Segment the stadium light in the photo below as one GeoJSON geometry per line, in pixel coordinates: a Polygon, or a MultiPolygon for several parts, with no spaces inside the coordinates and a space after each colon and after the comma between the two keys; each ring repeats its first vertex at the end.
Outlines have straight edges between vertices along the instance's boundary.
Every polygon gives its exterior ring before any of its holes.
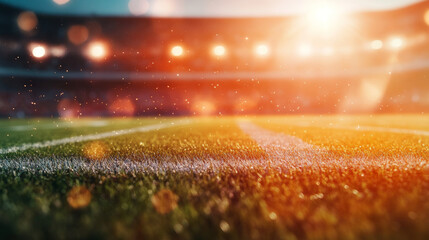
{"type": "Polygon", "coordinates": [[[255,51],[258,56],[264,57],[268,55],[270,50],[268,46],[265,44],[260,44],[256,46],[255,51]]]}
{"type": "Polygon", "coordinates": [[[373,40],[371,43],[371,48],[374,50],[378,50],[382,48],[383,46],[383,42],[380,40],[373,40]]]}
{"type": "Polygon", "coordinates": [[[322,4],[316,6],[309,11],[307,15],[307,23],[313,30],[318,31],[330,31],[336,28],[339,23],[339,9],[337,9],[334,5],[330,4],[322,4]]]}
{"type": "Polygon", "coordinates": [[[171,53],[172,55],[176,57],[179,57],[183,55],[184,51],[183,47],[181,46],[174,46],[173,48],[172,46],[171,53]]]}
{"type": "Polygon", "coordinates": [[[224,46],[220,45],[218,45],[214,47],[213,50],[213,54],[218,57],[224,56],[226,54],[226,50],[224,46]]]}
{"type": "Polygon", "coordinates": [[[393,37],[392,39],[391,37],[389,44],[390,42],[390,47],[393,49],[397,49],[401,48],[404,44],[404,40],[402,38],[398,37],[393,37]]]}
{"type": "Polygon", "coordinates": [[[40,45],[35,45],[31,47],[31,52],[32,56],[39,59],[42,58],[46,56],[46,48],[44,46],[40,45]]]}
{"type": "Polygon", "coordinates": [[[94,60],[100,60],[106,57],[107,55],[107,49],[106,44],[105,44],[101,42],[94,42],[89,45],[88,52],[89,57],[93,59],[94,60]]]}

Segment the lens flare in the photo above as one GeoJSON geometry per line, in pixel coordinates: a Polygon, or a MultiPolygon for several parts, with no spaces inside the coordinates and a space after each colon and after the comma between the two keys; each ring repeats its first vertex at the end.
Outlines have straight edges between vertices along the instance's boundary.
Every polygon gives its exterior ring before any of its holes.
{"type": "Polygon", "coordinates": [[[107,55],[107,45],[101,42],[94,42],[89,45],[88,51],[88,55],[91,59],[96,60],[100,60],[104,59],[107,55]]]}
{"type": "Polygon", "coordinates": [[[262,56],[263,57],[269,55],[270,50],[268,46],[265,44],[260,44],[256,46],[255,51],[258,56],[262,56]]]}
{"type": "Polygon", "coordinates": [[[42,58],[46,56],[46,48],[43,46],[39,45],[35,45],[34,48],[33,46],[31,52],[33,57],[38,58],[42,58]]]}
{"type": "Polygon", "coordinates": [[[330,32],[334,30],[338,27],[339,21],[340,11],[335,5],[326,3],[315,6],[311,8],[307,15],[307,24],[313,31],[318,32],[322,31],[323,32],[330,32]]]}
{"type": "Polygon", "coordinates": [[[312,55],[313,51],[313,49],[311,45],[307,44],[301,44],[298,48],[298,55],[302,57],[307,57],[311,55],[312,55]]]}
{"type": "Polygon", "coordinates": [[[224,46],[220,45],[216,46],[213,49],[213,54],[218,57],[224,56],[226,54],[226,50],[224,46]]]}
{"type": "Polygon", "coordinates": [[[174,46],[171,50],[171,54],[176,57],[182,56],[184,52],[183,47],[179,46],[174,46]]]}

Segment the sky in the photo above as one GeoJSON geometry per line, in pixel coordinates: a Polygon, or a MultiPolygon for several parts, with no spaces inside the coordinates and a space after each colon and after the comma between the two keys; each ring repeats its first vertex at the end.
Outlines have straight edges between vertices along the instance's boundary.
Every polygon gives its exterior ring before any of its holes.
{"type": "Polygon", "coordinates": [[[335,8],[345,12],[354,11],[368,11],[392,9],[401,7],[412,4],[421,0],[312,0],[0,0],[0,3],[5,3],[40,13],[79,15],[130,15],[180,17],[184,16],[193,17],[229,17],[252,16],[263,16],[292,15],[305,13],[310,8],[321,3],[331,4],[335,8]],[[67,2],[61,6],[53,2],[67,2]]]}

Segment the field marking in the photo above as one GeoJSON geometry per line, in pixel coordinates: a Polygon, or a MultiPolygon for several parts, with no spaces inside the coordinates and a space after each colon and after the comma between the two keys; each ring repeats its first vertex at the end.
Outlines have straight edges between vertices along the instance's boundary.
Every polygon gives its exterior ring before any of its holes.
{"type": "Polygon", "coordinates": [[[314,164],[315,161],[321,159],[325,153],[325,150],[305,142],[297,137],[274,132],[262,128],[248,121],[237,121],[238,125],[242,131],[255,141],[272,159],[281,159],[289,161],[290,163],[309,164],[314,164]]]}
{"type": "Polygon", "coordinates": [[[412,129],[396,128],[383,127],[371,126],[363,126],[359,125],[355,127],[350,126],[338,126],[328,125],[324,126],[302,123],[282,123],[280,124],[286,125],[304,127],[315,127],[324,128],[341,129],[345,130],[366,131],[372,131],[389,133],[406,134],[424,136],[429,136],[429,131],[412,129]]]}
{"type": "Polygon", "coordinates": [[[52,140],[40,142],[23,144],[19,146],[14,146],[8,148],[0,149],[0,154],[15,153],[15,152],[24,151],[30,149],[34,149],[54,146],[72,143],[95,140],[118,136],[140,132],[146,132],[156,130],[188,123],[188,120],[182,121],[166,123],[150,125],[146,126],[120,130],[112,131],[96,134],[91,134],[87,135],[70,137],[66,138],[52,140]]]}

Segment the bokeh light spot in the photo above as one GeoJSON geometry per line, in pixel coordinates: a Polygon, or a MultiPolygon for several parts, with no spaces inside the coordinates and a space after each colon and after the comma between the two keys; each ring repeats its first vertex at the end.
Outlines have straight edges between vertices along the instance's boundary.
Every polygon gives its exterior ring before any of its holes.
{"type": "Polygon", "coordinates": [[[68,30],[67,34],[69,41],[76,45],[82,44],[83,43],[88,39],[89,33],[88,28],[82,25],[72,25],[68,30]]]}
{"type": "Polygon", "coordinates": [[[179,197],[170,190],[168,189],[163,189],[161,190],[151,197],[151,202],[157,212],[161,214],[166,214],[172,211],[176,208],[177,208],[178,204],[179,197]]]}
{"type": "Polygon", "coordinates": [[[104,59],[107,55],[107,48],[106,44],[99,42],[94,42],[89,45],[88,51],[89,57],[93,59],[94,60],[100,60],[104,59]]]}
{"type": "Polygon", "coordinates": [[[94,141],[87,144],[83,147],[83,150],[84,156],[92,160],[100,160],[106,156],[107,154],[107,146],[102,142],[98,141],[94,141]]]}
{"type": "Polygon", "coordinates": [[[53,0],[53,2],[59,5],[63,5],[69,2],[71,0],[53,0]]]}
{"type": "Polygon", "coordinates": [[[34,29],[37,26],[38,22],[37,16],[32,12],[26,11],[28,12],[23,12],[20,14],[19,15],[17,19],[17,23],[19,28],[24,31],[30,31],[34,29]]]}
{"type": "Polygon", "coordinates": [[[75,209],[83,208],[89,205],[91,201],[92,196],[90,191],[84,186],[75,186],[68,192],[67,197],[67,201],[70,206],[75,209]]]}
{"type": "Polygon", "coordinates": [[[255,50],[257,55],[260,56],[267,56],[269,53],[269,48],[268,46],[264,44],[259,44],[261,45],[257,45],[255,50]]]}
{"type": "Polygon", "coordinates": [[[178,57],[183,55],[184,52],[183,47],[179,46],[174,46],[171,50],[171,54],[174,56],[178,57]]]}
{"type": "Polygon", "coordinates": [[[216,56],[221,57],[219,56],[224,56],[226,54],[226,50],[224,46],[220,45],[216,46],[213,49],[213,54],[216,56]]]}
{"type": "Polygon", "coordinates": [[[130,99],[126,98],[120,98],[115,100],[111,103],[109,107],[109,112],[110,110],[111,114],[119,116],[125,116],[125,117],[134,115],[136,109],[134,104],[130,99]]]}
{"type": "Polygon", "coordinates": [[[32,48],[31,52],[33,56],[33,57],[37,58],[41,58],[45,57],[46,53],[46,49],[45,47],[40,45],[37,45],[32,48]]]}
{"type": "Polygon", "coordinates": [[[382,48],[383,46],[383,42],[380,40],[373,40],[371,43],[371,48],[375,50],[378,50],[382,48]]]}

